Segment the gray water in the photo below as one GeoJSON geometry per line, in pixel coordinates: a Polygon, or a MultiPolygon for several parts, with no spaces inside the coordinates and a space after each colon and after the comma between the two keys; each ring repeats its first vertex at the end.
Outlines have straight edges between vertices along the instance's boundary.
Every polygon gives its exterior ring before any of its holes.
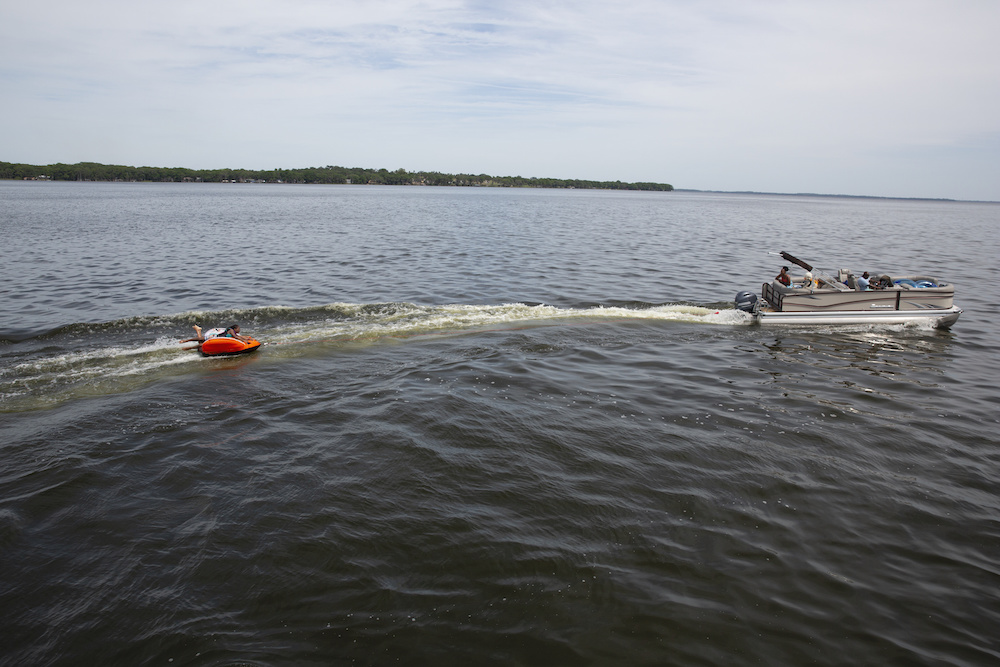
{"type": "Polygon", "coordinates": [[[2,665],[329,665],[333,664],[634,665],[991,665],[1000,660],[1000,455],[998,451],[997,204],[717,194],[332,186],[0,182],[0,620],[2,665]],[[950,332],[915,326],[757,327],[731,306],[733,296],[774,276],[782,249],[822,267],[927,273],[951,281],[965,312],[950,332]],[[236,323],[266,344],[253,356],[207,360],[177,345],[192,328],[236,323]]]}

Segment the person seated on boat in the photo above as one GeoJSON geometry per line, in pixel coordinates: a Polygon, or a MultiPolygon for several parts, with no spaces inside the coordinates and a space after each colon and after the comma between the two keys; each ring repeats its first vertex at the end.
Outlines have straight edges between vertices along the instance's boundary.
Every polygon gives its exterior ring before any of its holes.
{"type": "Polygon", "coordinates": [[[812,273],[807,271],[802,280],[800,287],[810,289],[818,286],[818,282],[814,281],[812,273]]]}
{"type": "Polygon", "coordinates": [[[791,286],[791,279],[788,273],[789,267],[783,266],[778,274],[775,279],[782,284],[786,286],[791,286]]]}
{"type": "Polygon", "coordinates": [[[886,274],[882,274],[871,281],[870,286],[872,290],[885,290],[893,288],[895,286],[891,277],[886,274]]]}
{"type": "Polygon", "coordinates": [[[869,289],[870,280],[869,279],[869,272],[865,271],[860,278],[857,279],[857,290],[862,291],[869,289]]]}
{"type": "Polygon", "coordinates": [[[197,325],[192,325],[197,335],[196,337],[180,341],[181,343],[194,342],[202,343],[206,340],[217,337],[230,337],[245,342],[251,339],[240,334],[240,327],[237,323],[226,328],[213,328],[203,333],[202,328],[197,325]]]}

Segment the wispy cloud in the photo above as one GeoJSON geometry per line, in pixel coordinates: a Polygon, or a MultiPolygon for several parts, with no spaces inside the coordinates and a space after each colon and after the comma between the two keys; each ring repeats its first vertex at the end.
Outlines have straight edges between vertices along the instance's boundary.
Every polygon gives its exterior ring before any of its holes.
{"type": "Polygon", "coordinates": [[[633,3],[577,2],[346,1],[129,3],[117,1],[42,2],[7,4],[0,11],[0,92],[7,117],[0,139],[5,159],[35,162],[84,159],[137,163],[264,167],[338,163],[532,175],[666,181],[701,188],[853,192],[867,194],[1000,198],[1000,176],[995,143],[981,141],[1000,132],[1000,50],[992,34],[1000,23],[1000,5],[986,0],[845,2],[642,0],[633,3]],[[909,159],[906,181],[892,176],[893,160],[909,159]],[[952,172],[939,173],[944,153],[952,172]]]}

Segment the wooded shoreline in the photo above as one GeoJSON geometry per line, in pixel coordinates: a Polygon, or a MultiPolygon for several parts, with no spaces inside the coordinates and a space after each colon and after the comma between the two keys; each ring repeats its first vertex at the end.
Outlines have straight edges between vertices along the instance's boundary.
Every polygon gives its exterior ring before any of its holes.
{"type": "Polygon", "coordinates": [[[437,172],[357,168],[335,166],[265,170],[230,169],[199,170],[184,168],[137,167],[84,162],[73,164],[34,165],[0,162],[0,179],[20,180],[143,182],[274,183],[305,184],[360,184],[430,186],[564,188],[671,191],[675,188],[669,184],[644,182],[598,181],[575,179],[529,178],[518,176],[493,176],[485,174],[449,174],[437,172]]]}

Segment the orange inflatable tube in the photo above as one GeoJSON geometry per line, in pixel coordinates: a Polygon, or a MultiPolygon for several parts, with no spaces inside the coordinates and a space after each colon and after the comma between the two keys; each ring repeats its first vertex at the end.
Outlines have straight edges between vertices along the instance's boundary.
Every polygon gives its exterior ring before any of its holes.
{"type": "Polygon", "coordinates": [[[198,351],[204,356],[228,356],[252,352],[256,350],[260,347],[261,343],[255,339],[251,337],[245,342],[234,338],[221,336],[208,339],[201,343],[198,351]]]}

